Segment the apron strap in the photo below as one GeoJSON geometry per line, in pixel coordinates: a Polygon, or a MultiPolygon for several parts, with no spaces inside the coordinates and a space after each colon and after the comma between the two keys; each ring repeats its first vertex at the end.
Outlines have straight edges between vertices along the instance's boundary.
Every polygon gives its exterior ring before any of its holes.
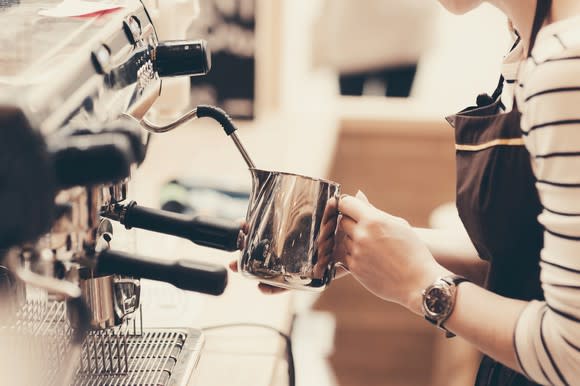
{"type": "MultiPolygon", "coordinates": [[[[551,9],[552,4],[552,0],[537,0],[535,14],[530,37],[528,53],[528,57],[530,59],[537,36],[547,17],[551,9]]],[[[490,98],[484,94],[483,94],[477,98],[482,100],[477,103],[481,106],[492,103],[500,97],[503,91],[504,83],[504,78],[501,74],[498,84],[490,98]]],[[[520,34],[516,32],[517,38],[514,43],[509,52],[513,51],[521,41],[520,34]]]]}
{"type": "MultiPolygon", "coordinates": [[[[491,96],[492,102],[497,100],[501,95],[503,91],[504,83],[505,78],[501,74],[496,88],[491,96]]],[[[511,52],[517,47],[521,40],[521,39],[520,35],[516,32],[517,37],[514,43],[510,49],[509,52],[511,52]]]]}

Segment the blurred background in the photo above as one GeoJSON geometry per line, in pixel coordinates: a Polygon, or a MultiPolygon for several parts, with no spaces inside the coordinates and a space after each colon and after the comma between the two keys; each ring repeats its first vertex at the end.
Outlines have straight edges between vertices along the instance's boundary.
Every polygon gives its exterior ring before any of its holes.
{"type": "MultiPolygon", "coordinates": [[[[505,18],[488,5],[460,18],[447,13],[433,0],[200,0],[200,14],[180,33],[191,38],[206,38],[214,55],[211,76],[191,79],[179,105],[166,94],[156,105],[161,116],[171,117],[198,103],[211,103],[225,108],[240,124],[240,135],[260,168],[283,170],[331,179],[342,184],[345,193],[355,194],[360,188],[377,207],[404,218],[416,226],[460,227],[453,207],[455,183],[453,132],[443,118],[474,103],[478,93],[492,92],[499,77],[500,63],[511,42],[505,18]]],[[[365,291],[357,282],[348,277],[335,282],[320,295],[292,294],[291,299],[298,385],[386,386],[472,385],[479,354],[458,338],[448,341],[430,325],[396,305],[385,303],[365,291]]],[[[171,148],[171,164],[160,173],[146,162],[140,172],[162,185],[170,180],[193,192],[192,185],[244,190],[250,181],[237,152],[215,128],[196,128],[157,139],[158,158],[163,158],[171,148]],[[209,165],[203,168],[191,168],[198,164],[209,165]]],[[[206,196],[180,199],[147,189],[139,189],[145,201],[180,203],[186,211],[193,201],[206,209],[212,200],[206,196]]],[[[243,204],[228,215],[243,214],[243,204]]]]}

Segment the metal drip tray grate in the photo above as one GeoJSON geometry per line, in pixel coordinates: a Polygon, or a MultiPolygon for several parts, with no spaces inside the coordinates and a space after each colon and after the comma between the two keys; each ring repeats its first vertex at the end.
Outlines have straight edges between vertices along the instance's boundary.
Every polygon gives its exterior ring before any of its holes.
{"type": "MultiPolygon", "coordinates": [[[[86,385],[103,386],[107,385],[128,386],[185,386],[191,375],[199,358],[203,343],[203,336],[200,330],[182,328],[168,329],[142,329],[140,313],[134,319],[115,328],[91,331],[86,337],[80,351],[76,369],[71,368],[76,374],[73,385],[86,385]]],[[[0,383],[27,386],[63,386],[62,371],[70,362],[69,354],[73,347],[71,340],[73,330],[68,321],[65,302],[40,300],[24,304],[16,313],[0,313],[0,383]]]]}
{"type": "Polygon", "coordinates": [[[93,354],[86,352],[82,355],[95,355],[90,362],[100,365],[100,369],[92,369],[87,373],[79,372],[75,382],[75,386],[101,386],[108,385],[131,386],[185,386],[198,360],[203,342],[201,331],[189,329],[178,330],[172,329],[143,330],[142,335],[126,337],[125,353],[119,353],[106,344],[106,340],[101,340],[101,345],[107,345],[107,347],[100,346],[95,348],[93,354]],[[119,356],[127,358],[127,370],[114,374],[107,370],[108,367],[115,367],[119,356]]]}

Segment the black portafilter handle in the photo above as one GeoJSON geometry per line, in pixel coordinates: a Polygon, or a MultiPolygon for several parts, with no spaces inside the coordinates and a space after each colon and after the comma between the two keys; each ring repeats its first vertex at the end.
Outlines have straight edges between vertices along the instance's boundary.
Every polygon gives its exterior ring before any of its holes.
{"type": "Polygon", "coordinates": [[[184,290],[193,291],[211,295],[219,295],[223,293],[227,285],[228,274],[225,267],[186,260],[169,261],[142,257],[116,251],[107,250],[100,253],[97,260],[96,270],[98,274],[117,274],[166,282],[184,290]]]}
{"type": "Polygon", "coordinates": [[[135,154],[131,140],[125,135],[120,133],[106,132],[108,133],[89,134],[69,136],[51,141],[49,148],[58,186],[62,189],[74,186],[89,186],[120,181],[130,176],[132,165],[136,163],[135,154]]]}
{"type": "Polygon", "coordinates": [[[239,241],[241,228],[241,224],[234,221],[204,216],[190,216],[167,211],[139,206],[134,201],[125,206],[119,207],[119,214],[118,218],[114,218],[129,229],[133,227],[175,236],[187,239],[198,245],[228,251],[235,251],[239,249],[239,241]]]}
{"type": "Polygon", "coordinates": [[[198,76],[207,74],[211,68],[211,54],[206,41],[202,40],[186,41],[179,40],[177,41],[168,41],[160,42],[155,48],[153,52],[154,59],[153,61],[155,71],[162,77],[187,76],[198,76]]]}

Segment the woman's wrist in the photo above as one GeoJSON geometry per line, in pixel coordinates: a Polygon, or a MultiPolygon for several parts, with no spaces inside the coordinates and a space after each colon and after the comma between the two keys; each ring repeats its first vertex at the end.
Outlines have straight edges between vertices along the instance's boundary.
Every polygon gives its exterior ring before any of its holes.
{"type": "Polygon", "coordinates": [[[466,233],[460,229],[440,229],[414,228],[415,232],[427,247],[435,259],[438,264],[455,273],[469,278],[473,282],[483,286],[488,268],[488,263],[480,258],[475,248],[466,233]]]}
{"type": "Polygon", "coordinates": [[[405,307],[417,315],[423,315],[423,309],[422,305],[423,301],[423,292],[427,287],[435,282],[439,278],[453,274],[453,273],[435,262],[430,268],[425,270],[425,271],[418,279],[415,284],[411,286],[408,292],[405,307]]]}

